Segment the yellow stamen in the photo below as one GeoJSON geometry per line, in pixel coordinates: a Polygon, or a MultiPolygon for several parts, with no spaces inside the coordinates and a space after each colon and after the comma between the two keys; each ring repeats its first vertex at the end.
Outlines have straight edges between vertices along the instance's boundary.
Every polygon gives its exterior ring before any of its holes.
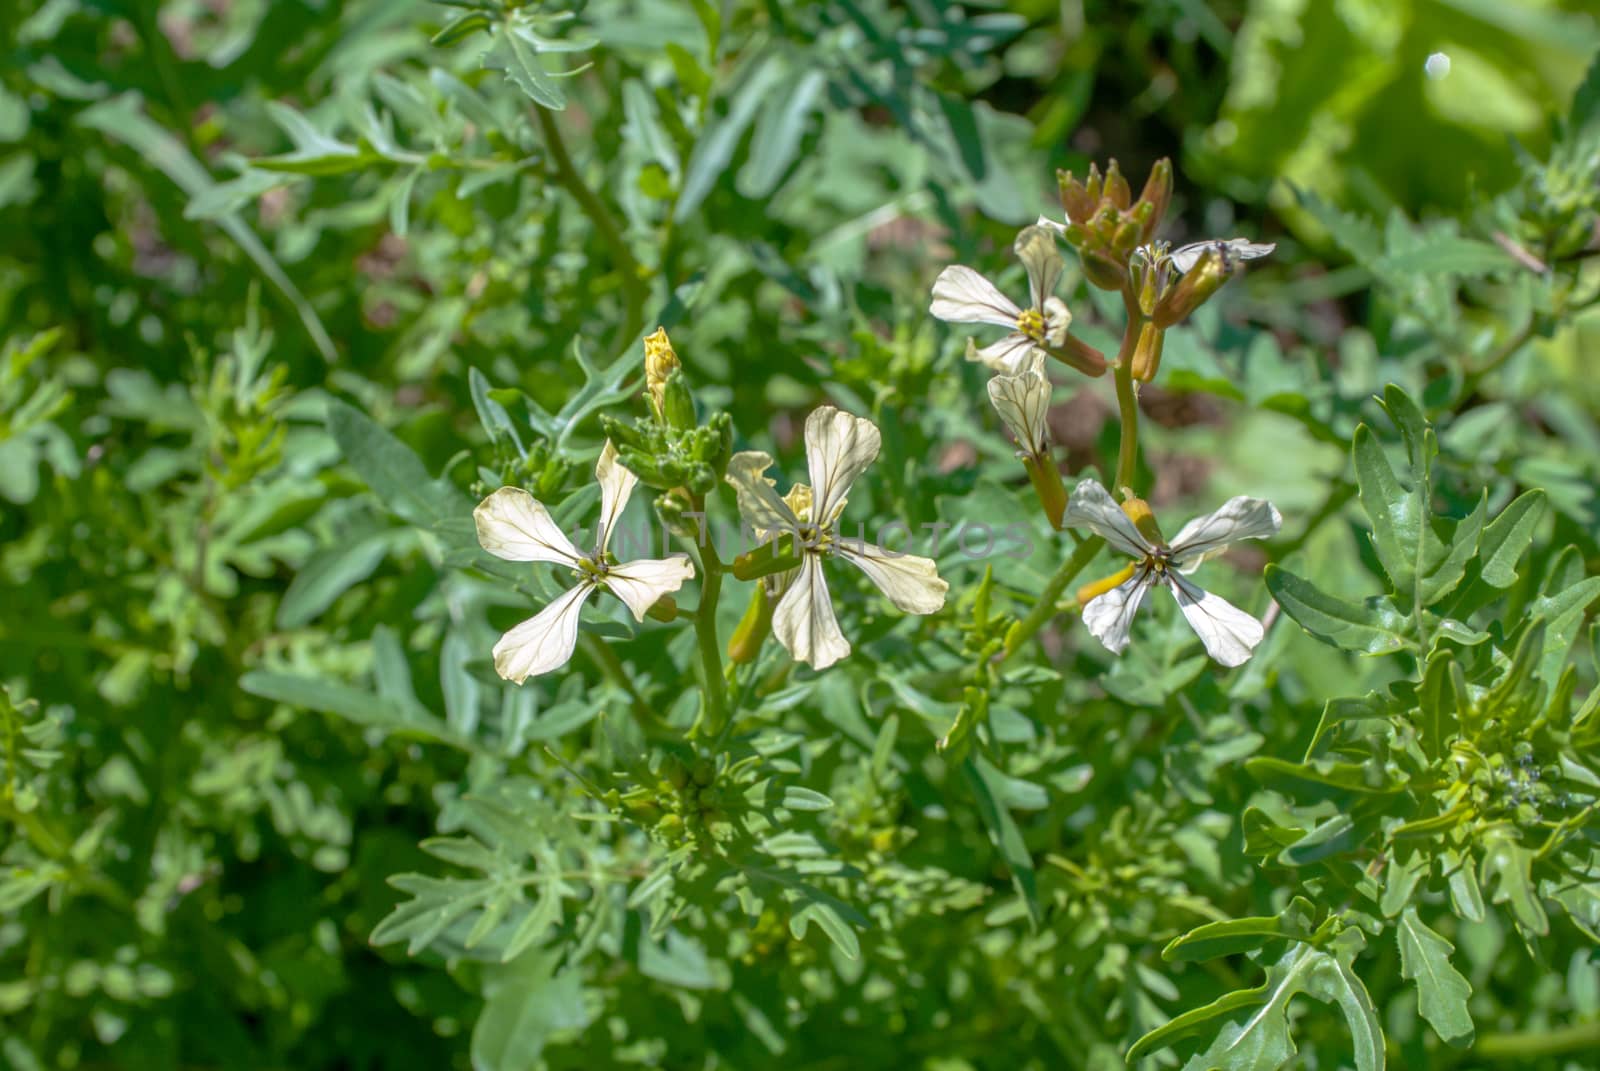
{"type": "Polygon", "coordinates": [[[1017,328],[1018,332],[1035,341],[1043,341],[1045,334],[1045,320],[1043,314],[1036,309],[1031,308],[1022,311],[1017,318],[1017,328]]]}
{"type": "Polygon", "coordinates": [[[1085,585],[1079,588],[1076,594],[1076,600],[1081,607],[1117,587],[1131,578],[1139,563],[1131,563],[1112,575],[1085,585]]]}

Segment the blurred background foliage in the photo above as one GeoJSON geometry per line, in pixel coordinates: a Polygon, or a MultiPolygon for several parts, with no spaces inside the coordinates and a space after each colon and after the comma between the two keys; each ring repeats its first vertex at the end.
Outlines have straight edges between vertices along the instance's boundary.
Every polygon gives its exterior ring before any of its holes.
{"type": "MultiPolygon", "coordinates": [[[[626,702],[598,653],[536,700],[485,671],[487,649],[519,600],[479,571],[464,527],[474,494],[505,480],[554,499],[586,482],[600,407],[638,405],[638,334],[665,323],[704,404],[732,412],[740,438],[793,457],[800,418],[824,399],[880,418],[886,439],[872,511],[918,523],[965,510],[1031,523],[1026,495],[959,341],[926,316],[928,285],[946,262],[1006,266],[1015,229],[1056,206],[1052,172],[1114,155],[1133,176],[1170,154],[1180,176],[1169,239],[1245,234],[1280,249],[1168,344],[1164,386],[1145,391],[1152,503],[1179,511],[1236,492],[1272,498],[1290,520],[1271,554],[1354,599],[1382,588],[1353,503],[1346,444],[1386,381],[1405,385],[1442,429],[1447,504],[1463,516],[1486,486],[1498,511],[1526,487],[1545,488],[1551,507],[1529,575],[1544,583],[1593,569],[1600,438],[1591,257],[1600,141],[1599,22],[1587,0],[1022,0],[1009,4],[627,0],[476,7],[393,0],[18,0],[0,24],[0,656],[5,845],[0,854],[0,1063],[27,1068],[702,1066],[1119,1066],[1132,1041],[1184,1010],[1256,980],[1240,959],[1172,975],[1161,946],[1203,920],[1285,911],[1259,879],[1236,819],[1257,792],[1241,761],[1306,748],[1322,701],[1404,677],[1390,663],[1339,657],[1283,623],[1235,684],[1218,686],[1163,617],[1129,659],[1112,663],[1059,637],[994,713],[987,760],[966,780],[933,750],[958,703],[916,690],[896,659],[948,677],[958,663],[867,616],[880,652],[772,702],[765,777],[829,793],[831,810],[794,806],[795,835],[827,843],[845,904],[789,889],[736,918],[702,887],[699,915],[637,898],[659,842],[556,819],[591,806],[573,770],[661,772],[601,711],[626,702]],[[542,921],[561,934],[510,959],[471,954],[467,918],[400,926],[391,875],[471,869],[506,817],[541,834],[528,854],[575,875],[542,921]]],[[[1493,914],[1451,931],[1475,990],[1476,1056],[1425,1035],[1391,941],[1364,967],[1394,1058],[1424,1066],[1594,1066],[1600,990],[1587,924],[1558,917],[1544,945],[1493,914]]],[[[686,724],[681,636],[612,624],[665,719],[686,724]]],[[[1106,393],[1074,383],[1051,416],[1074,473],[1116,441],[1106,393]]],[[[1301,1053],[1320,1067],[1350,1062],[1347,1027],[1320,1007],[1296,1024],[1301,1053]]],[[[1083,336],[1108,348],[1113,309],[1071,276],[1083,336]]],[[[995,566],[1000,585],[1036,593],[1056,550],[995,566]]],[[[974,589],[983,570],[951,561],[954,594],[974,589]]]]}

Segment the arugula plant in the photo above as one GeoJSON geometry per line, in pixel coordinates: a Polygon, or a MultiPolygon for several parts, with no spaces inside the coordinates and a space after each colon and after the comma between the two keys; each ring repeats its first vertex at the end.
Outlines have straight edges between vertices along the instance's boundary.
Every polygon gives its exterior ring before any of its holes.
{"type": "MultiPolygon", "coordinates": [[[[0,1054],[10,1067],[380,1066],[514,1069],[594,1064],[1181,1067],[1582,1065],[1600,1040],[1597,670],[1594,504],[1600,399],[1584,374],[1600,181],[1600,66],[1592,66],[1550,129],[1484,166],[1490,185],[1448,218],[1390,208],[1414,157],[1319,171],[1314,161],[1356,155],[1282,132],[1359,127],[1422,84],[1398,66],[1440,13],[1385,35],[1387,5],[1352,3],[1348,22],[1258,5],[1035,5],[386,3],[316,5],[44,4],[5,28],[0,88],[0,297],[9,339],[0,358],[0,681],[0,1054]],[[1276,57],[1304,37],[1383,73],[1327,99],[1276,57]],[[1076,151],[1117,130],[1145,183],[1076,151]],[[1250,86],[1270,67],[1287,95],[1271,110],[1250,86]]],[[[1594,45],[1580,7],[1505,11],[1457,3],[1463,72],[1594,45]]],[[[1573,63],[1516,76],[1518,102],[1573,63]]]]}

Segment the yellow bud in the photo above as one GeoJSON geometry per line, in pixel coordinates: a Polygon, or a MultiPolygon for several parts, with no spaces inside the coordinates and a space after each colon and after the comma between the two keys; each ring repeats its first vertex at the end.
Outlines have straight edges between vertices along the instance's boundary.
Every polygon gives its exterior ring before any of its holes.
{"type": "Polygon", "coordinates": [[[645,366],[647,386],[653,409],[659,421],[664,419],[663,410],[667,376],[681,366],[674,349],[664,328],[659,328],[645,339],[645,366]]]}
{"type": "Polygon", "coordinates": [[[1134,497],[1126,500],[1122,505],[1122,509],[1140,532],[1153,543],[1159,545],[1164,544],[1165,540],[1160,530],[1153,513],[1146,501],[1140,498],[1134,497]]]}
{"type": "Polygon", "coordinates": [[[1151,382],[1158,371],[1163,349],[1165,332],[1149,320],[1142,325],[1137,345],[1132,358],[1131,373],[1134,379],[1144,382],[1151,382]]]}

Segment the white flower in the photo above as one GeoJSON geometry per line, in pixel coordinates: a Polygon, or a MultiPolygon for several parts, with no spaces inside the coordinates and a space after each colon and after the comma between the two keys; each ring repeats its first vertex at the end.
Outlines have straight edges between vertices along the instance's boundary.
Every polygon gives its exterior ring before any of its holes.
{"type": "Polygon", "coordinates": [[[1267,256],[1275,250],[1275,243],[1256,243],[1242,237],[1230,239],[1212,239],[1191,243],[1173,250],[1166,242],[1158,241],[1139,247],[1135,252],[1154,267],[1160,268],[1169,265],[1180,274],[1189,272],[1209,248],[1215,248],[1221,256],[1226,270],[1231,271],[1233,261],[1253,260],[1267,256]]]}
{"type": "Polygon", "coordinates": [[[1053,292],[1065,268],[1054,240],[1046,230],[1028,226],[1018,236],[1013,248],[1026,269],[1030,290],[1030,307],[1022,310],[989,281],[971,268],[958,265],[945,268],[934,283],[931,315],[950,323],[981,323],[1010,328],[1011,334],[981,349],[968,345],[968,359],[979,360],[998,373],[1013,374],[1024,370],[1039,343],[1058,348],[1065,342],[1072,317],[1066,305],[1053,292]]]}
{"type": "Polygon", "coordinates": [[[1085,479],[1071,493],[1063,523],[1090,528],[1116,550],[1137,559],[1131,578],[1089,602],[1083,612],[1084,622],[1094,636],[1115,654],[1126,650],[1133,618],[1150,587],[1160,584],[1172,589],[1182,612],[1213,659],[1231,668],[1246,661],[1265,634],[1261,622],[1186,578],[1206,559],[1241,540],[1266,538],[1278,532],[1282,516],[1265,500],[1236,496],[1216,512],[1191,520],[1168,545],[1152,544],[1098,482],[1085,479]]]}
{"type": "Polygon", "coordinates": [[[763,541],[791,535],[801,556],[801,564],[770,586],[768,591],[781,592],[773,616],[774,634],[795,659],[822,670],[850,654],[851,646],[840,630],[822,571],[823,557],[836,555],[861,569],[898,609],[911,614],[930,614],[942,608],[949,585],[938,576],[933,560],[908,554],[895,554],[873,544],[841,536],[836,525],[851,484],[878,455],[881,441],[879,430],[869,421],[826,406],[813,411],[806,421],[805,434],[810,485],[797,485],[783,498],[776,493],[773,481],[764,475],[773,459],[761,451],[735,453],[727,465],[726,481],[735,488],[742,516],[763,541]]]}
{"type": "Polygon", "coordinates": [[[684,555],[615,564],[607,552],[610,538],[638,479],[618,462],[615,447],[607,440],[595,470],[603,495],[593,553],[581,553],[555,523],[545,506],[521,488],[502,487],[483,500],[473,512],[479,540],[485,551],[510,561],[545,561],[572,567],[578,584],[540,612],[504,634],[493,649],[496,671],[504,678],[520,684],[528,677],[548,673],[569,661],[575,647],[581,607],[592,592],[603,587],[622,600],[639,622],[660,597],[675,592],[695,573],[691,561],[684,555]]]}
{"type": "Polygon", "coordinates": [[[1035,351],[1024,369],[1016,374],[995,376],[988,382],[988,392],[992,403],[1024,454],[1037,457],[1042,455],[1046,448],[1046,419],[1051,400],[1051,385],[1044,369],[1044,356],[1035,351]]]}

